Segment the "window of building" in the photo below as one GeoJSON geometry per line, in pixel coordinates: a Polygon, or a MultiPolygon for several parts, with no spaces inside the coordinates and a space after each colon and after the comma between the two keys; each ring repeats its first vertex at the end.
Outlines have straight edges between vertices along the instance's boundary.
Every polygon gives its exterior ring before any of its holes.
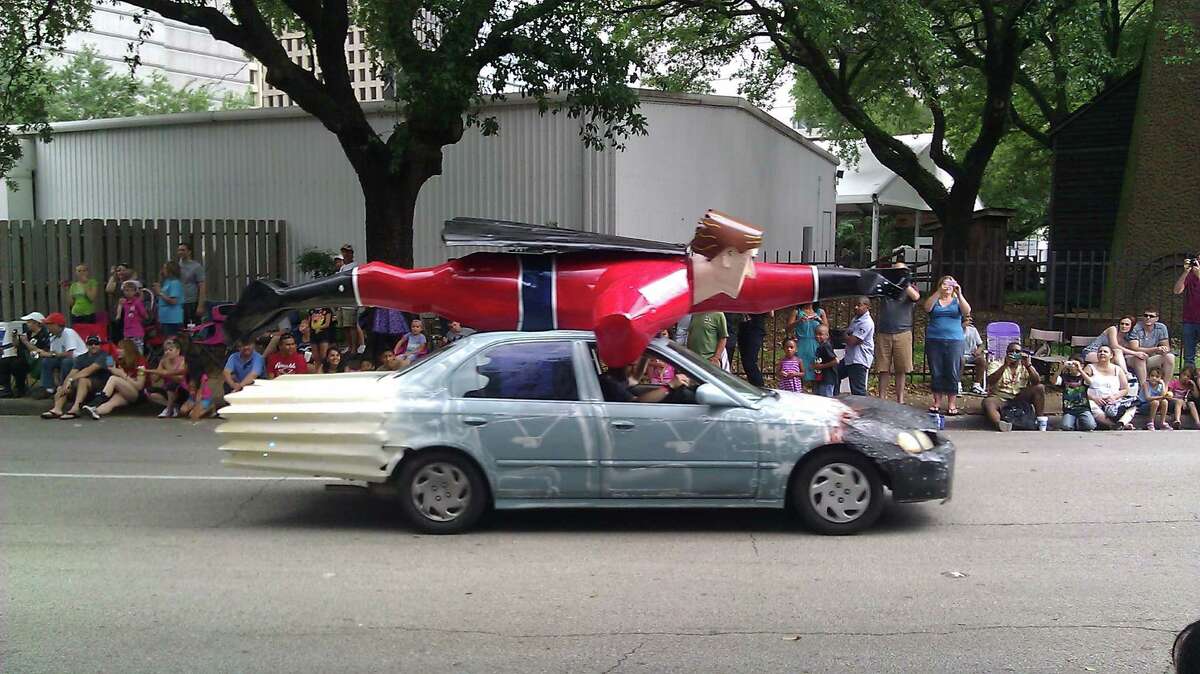
{"type": "Polygon", "coordinates": [[[367,78],[366,72],[366,68],[358,68],[359,77],[359,81],[365,82],[367,78]]]}
{"type": "Polygon", "coordinates": [[[347,53],[347,63],[352,64],[354,63],[355,52],[353,50],[349,50],[347,53]]]}
{"type": "Polygon", "coordinates": [[[550,342],[541,341],[498,345],[485,351],[462,365],[462,369],[454,378],[453,387],[455,396],[473,398],[493,398],[523,400],[574,401],[579,399],[573,360],[573,346],[571,342],[550,342]]]}
{"type": "Polygon", "coordinates": [[[370,96],[369,100],[377,100],[377,87],[372,86],[369,88],[370,96]]]}

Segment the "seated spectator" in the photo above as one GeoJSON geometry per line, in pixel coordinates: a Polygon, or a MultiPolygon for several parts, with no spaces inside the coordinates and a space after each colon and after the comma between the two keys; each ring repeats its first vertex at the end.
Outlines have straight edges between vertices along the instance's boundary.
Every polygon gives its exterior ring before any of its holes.
{"type": "Polygon", "coordinates": [[[475,333],[475,330],[468,328],[464,328],[459,321],[450,321],[446,332],[444,338],[447,344],[453,343],[458,340],[475,333]]]}
{"type": "Polygon", "coordinates": [[[139,354],[144,353],[145,322],[148,318],[148,313],[141,297],[140,288],[136,281],[126,281],[122,286],[122,296],[119,301],[119,311],[122,318],[122,336],[136,345],[139,354]]]}
{"type": "Polygon", "coordinates": [[[973,317],[969,315],[962,318],[962,322],[964,335],[963,366],[972,366],[974,379],[971,388],[971,392],[977,395],[985,395],[986,391],[983,385],[987,372],[988,363],[986,345],[974,323],[973,317]]]}
{"type": "Polygon", "coordinates": [[[1102,344],[1096,351],[1097,362],[1088,366],[1085,371],[1090,380],[1088,394],[1092,411],[1098,423],[1106,428],[1120,427],[1132,431],[1132,419],[1136,412],[1137,397],[1131,395],[1128,379],[1125,370],[1112,362],[1113,352],[1110,346],[1102,344]]]}
{"type": "Polygon", "coordinates": [[[97,280],[90,277],[89,266],[85,263],[80,263],[75,268],[75,278],[73,282],[63,284],[69,300],[69,306],[70,324],[83,323],[89,324],[97,322],[95,303],[99,294],[99,284],[97,280]]]}
{"type": "Polygon", "coordinates": [[[1175,357],[1172,352],[1167,327],[1158,320],[1159,316],[1157,309],[1148,306],[1144,311],[1142,321],[1134,325],[1127,337],[1130,349],[1145,354],[1145,358],[1135,358],[1130,364],[1140,383],[1143,391],[1146,387],[1147,376],[1149,368],[1159,368],[1166,378],[1173,378],[1175,357]]]}
{"type": "Polygon", "coordinates": [[[163,354],[156,368],[147,368],[146,372],[151,378],[151,385],[146,394],[150,400],[164,407],[158,418],[172,418],[178,415],[178,408],[188,391],[182,386],[187,373],[187,365],[179,343],[176,339],[167,339],[163,345],[163,354]]]}
{"type": "Polygon", "coordinates": [[[58,386],[56,379],[64,376],[74,368],[74,359],[85,354],[88,350],[82,339],[74,329],[66,327],[66,319],[61,313],[55,312],[46,317],[44,323],[50,337],[49,348],[37,351],[41,364],[41,389],[44,393],[38,397],[47,397],[55,393],[58,386]]]}
{"type": "Polygon", "coordinates": [[[228,357],[223,371],[224,395],[238,392],[250,385],[259,377],[264,375],[265,369],[265,360],[255,349],[253,340],[248,337],[244,337],[237,342],[237,350],[228,357]]]}
{"type": "Polygon", "coordinates": [[[8,323],[0,322],[0,398],[21,397],[25,395],[29,368],[26,355],[26,350],[22,340],[25,330],[25,324],[17,322],[8,323]]]}
{"type": "Polygon", "coordinates": [[[85,352],[73,359],[73,368],[65,375],[62,384],[56,389],[53,408],[41,415],[43,419],[57,419],[68,420],[77,418],[84,402],[91,395],[103,389],[109,375],[109,370],[113,365],[113,359],[102,348],[102,343],[99,337],[93,336],[88,338],[85,352]],[[64,413],[63,408],[69,399],[73,401],[71,407],[64,413]]]}
{"type": "MultiPolygon", "coordinates": [[[[19,335],[20,343],[23,348],[29,375],[37,382],[41,381],[43,366],[42,358],[50,353],[51,335],[45,324],[46,317],[39,312],[32,312],[21,318],[24,323],[24,333],[19,335]]],[[[45,397],[47,393],[42,386],[35,384],[32,389],[32,397],[37,398],[45,397]]]]}
{"type": "MultiPolygon", "coordinates": [[[[269,380],[280,376],[291,374],[305,374],[309,373],[309,367],[303,355],[297,352],[296,339],[290,334],[285,334],[274,336],[272,343],[278,342],[278,352],[269,354],[266,364],[266,375],[269,380]]],[[[268,347],[268,351],[274,350],[268,347]]]]}
{"type": "Polygon", "coordinates": [[[377,370],[382,371],[395,371],[400,369],[398,358],[391,350],[381,353],[378,362],[377,370]]]}
{"type": "Polygon", "coordinates": [[[337,349],[329,349],[324,359],[318,369],[318,373],[325,374],[342,373],[347,371],[347,365],[344,361],[341,352],[337,349]]]}
{"type": "Polygon", "coordinates": [[[813,334],[817,344],[811,368],[815,371],[815,394],[826,397],[835,397],[839,383],[839,378],[837,372],[838,361],[830,340],[830,333],[827,325],[821,324],[816,327],[813,334]]]}
{"type": "Polygon", "coordinates": [[[92,404],[82,406],[83,411],[90,415],[94,420],[99,420],[118,408],[134,404],[146,398],[147,363],[133,340],[125,339],[118,344],[118,355],[115,367],[109,368],[110,375],[101,392],[92,404]]]}
{"type": "Polygon", "coordinates": [[[1113,355],[1112,362],[1128,372],[1129,372],[1128,360],[1135,358],[1145,361],[1146,355],[1129,347],[1127,336],[1134,326],[1135,320],[1132,316],[1122,316],[1116,325],[1110,326],[1103,331],[1081,350],[1087,363],[1097,363],[1097,350],[1102,345],[1108,345],[1113,355]]]}
{"type": "Polygon", "coordinates": [[[179,334],[185,318],[184,301],[184,288],[180,276],[179,264],[171,260],[162,265],[160,272],[160,282],[155,284],[153,289],[158,298],[157,309],[157,317],[161,330],[162,335],[169,337],[179,334]]]}
{"type": "Polygon", "coordinates": [[[399,340],[392,350],[398,357],[401,368],[410,366],[414,362],[428,353],[428,343],[423,330],[423,322],[419,319],[413,319],[410,325],[410,332],[399,340]]]}
{"type": "Polygon", "coordinates": [[[1200,400],[1200,383],[1197,379],[1197,368],[1191,364],[1186,364],[1176,378],[1171,381],[1168,386],[1172,396],[1171,402],[1174,416],[1172,427],[1177,430],[1182,428],[1181,416],[1185,409],[1189,412],[1195,427],[1200,430],[1200,412],[1196,406],[1200,400]]]}
{"type": "Polygon", "coordinates": [[[1090,404],[1087,394],[1090,378],[1080,362],[1072,360],[1065,362],[1055,383],[1063,389],[1063,413],[1060,425],[1060,429],[1064,431],[1093,431],[1097,425],[1095,418],[1090,409],[1090,404]]]}
{"type": "Polygon", "coordinates": [[[1139,401],[1138,412],[1149,417],[1148,421],[1145,426],[1146,430],[1157,430],[1156,423],[1156,418],[1161,418],[1160,426],[1165,430],[1173,430],[1166,420],[1171,395],[1164,380],[1162,371],[1157,367],[1149,370],[1146,380],[1145,385],[1139,388],[1138,397],[1139,401]]]}
{"type": "Polygon", "coordinates": [[[1031,404],[1037,417],[1043,415],[1045,404],[1045,388],[1040,382],[1040,376],[1034,368],[1029,354],[1023,353],[1020,343],[1015,342],[1008,344],[1004,362],[995,362],[990,365],[987,383],[991,395],[983,401],[983,409],[994,427],[1001,431],[1012,431],[1012,424],[1002,419],[1003,411],[1009,407],[1026,403],[1031,404]]]}
{"type": "Polygon", "coordinates": [[[190,369],[187,379],[187,389],[188,398],[181,406],[179,410],[180,415],[186,416],[193,420],[199,420],[213,413],[213,392],[209,384],[209,375],[200,368],[190,369]]]}

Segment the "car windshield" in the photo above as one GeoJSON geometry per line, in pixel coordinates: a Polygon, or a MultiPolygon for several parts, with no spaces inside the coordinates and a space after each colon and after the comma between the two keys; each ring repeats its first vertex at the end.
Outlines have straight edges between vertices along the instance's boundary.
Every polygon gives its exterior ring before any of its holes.
{"type": "Polygon", "coordinates": [[[391,373],[393,377],[403,376],[427,365],[444,359],[447,355],[459,349],[464,340],[460,339],[441,348],[432,354],[424,358],[419,359],[413,362],[408,366],[391,373]]]}
{"type": "MultiPolygon", "coordinates": [[[[682,346],[667,340],[664,344],[674,357],[684,362],[690,367],[702,371],[705,377],[711,379],[719,381],[737,393],[752,400],[757,400],[769,394],[766,390],[758,388],[739,378],[719,368],[698,354],[682,346]]],[[[661,347],[663,343],[656,343],[661,347]]]]}

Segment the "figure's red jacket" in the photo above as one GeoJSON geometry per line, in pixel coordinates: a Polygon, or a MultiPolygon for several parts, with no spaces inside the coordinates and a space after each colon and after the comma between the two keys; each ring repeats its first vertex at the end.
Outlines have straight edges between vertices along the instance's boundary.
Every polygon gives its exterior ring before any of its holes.
{"type": "Polygon", "coordinates": [[[693,306],[691,268],[686,256],[651,256],[634,253],[533,255],[477,253],[433,267],[410,270],[375,261],[352,269],[355,296],[360,305],[385,307],[411,312],[432,312],[480,330],[536,330],[569,329],[594,330],[600,355],[605,364],[620,366],[635,362],[655,335],[690,313],[708,311],[759,313],[817,300],[818,277],[813,267],[806,265],[755,263],[756,277],[746,278],[736,299],[720,293],[693,306]]]}

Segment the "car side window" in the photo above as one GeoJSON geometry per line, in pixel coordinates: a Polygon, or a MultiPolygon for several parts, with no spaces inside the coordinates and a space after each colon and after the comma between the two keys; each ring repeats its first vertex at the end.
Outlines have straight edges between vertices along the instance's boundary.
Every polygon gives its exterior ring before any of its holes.
{"type": "Polygon", "coordinates": [[[454,393],[458,397],[526,400],[577,401],[579,397],[574,367],[572,343],[539,341],[497,345],[478,354],[462,366],[468,376],[455,378],[454,393]]]}

